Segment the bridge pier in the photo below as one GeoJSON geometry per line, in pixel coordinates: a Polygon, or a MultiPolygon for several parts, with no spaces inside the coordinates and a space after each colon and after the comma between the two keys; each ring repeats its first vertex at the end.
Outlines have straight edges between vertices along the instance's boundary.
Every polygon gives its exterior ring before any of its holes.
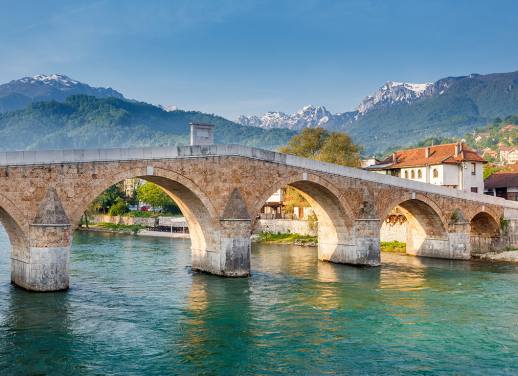
{"type": "Polygon", "coordinates": [[[407,232],[406,253],[412,255],[417,256],[448,259],[467,260],[471,258],[470,235],[470,227],[468,222],[458,222],[450,225],[448,231],[443,234],[428,235],[424,233],[411,222],[409,222],[407,232]]]}
{"type": "Polygon", "coordinates": [[[202,250],[195,247],[192,248],[192,269],[212,274],[230,277],[245,277],[250,275],[250,262],[251,242],[250,238],[251,232],[251,221],[242,219],[226,219],[220,221],[220,227],[218,240],[214,246],[202,250]]]}
{"type": "Polygon", "coordinates": [[[343,264],[374,266],[380,266],[380,244],[379,233],[380,219],[358,219],[354,221],[352,234],[338,234],[337,241],[333,241],[329,238],[328,233],[329,229],[324,227],[319,226],[318,243],[318,256],[319,260],[343,264]]]}
{"type": "Polygon", "coordinates": [[[69,260],[72,235],[70,223],[55,189],[50,186],[38,207],[37,213],[33,223],[29,227],[28,242],[21,246],[17,246],[13,249],[11,259],[11,279],[14,284],[31,291],[56,291],[68,289],[69,285],[69,260]]]}
{"type": "Polygon", "coordinates": [[[47,292],[48,291],[56,291],[68,289],[69,285],[69,264],[71,233],[71,226],[57,224],[47,225],[34,224],[30,226],[30,237],[29,246],[24,249],[13,250],[11,260],[11,280],[14,284],[27,290],[47,292]]]}

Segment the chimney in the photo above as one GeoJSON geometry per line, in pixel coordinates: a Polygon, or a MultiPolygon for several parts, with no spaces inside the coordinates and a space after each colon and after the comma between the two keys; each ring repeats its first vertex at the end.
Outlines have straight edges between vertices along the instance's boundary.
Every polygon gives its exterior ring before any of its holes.
{"type": "Polygon", "coordinates": [[[430,156],[430,147],[428,146],[426,147],[425,148],[425,158],[429,158],[430,156]]]}
{"type": "Polygon", "coordinates": [[[462,150],[462,144],[459,142],[458,141],[455,145],[455,149],[454,154],[455,157],[458,157],[462,150]]]}
{"type": "Polygon", "coordinates": [[[214,125],[210,124],[198,123],[190,123],[190,145],[214,145],[214,125]]]}
{"type": "Polygon", "coordinates": [[[393,152],[392,157],[392,161],[393,163],[397,163],[397,157],[395,152],[393,152]]]}

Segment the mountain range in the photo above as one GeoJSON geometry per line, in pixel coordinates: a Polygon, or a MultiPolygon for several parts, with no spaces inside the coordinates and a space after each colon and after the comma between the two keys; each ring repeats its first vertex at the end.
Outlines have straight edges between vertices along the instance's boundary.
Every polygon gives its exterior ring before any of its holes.
{"type": "Polygon", "coordinates": [[[64,75],[53,74],[22,78],[0,86],[0,102],[3,106],[0,112],[0,138],[4,140],[0,145],[0,150],[6,150],[79,148],[184,145],[189,143],[189,122],[211,123],[216,126],[215,137],[217,143],[234,143],[270,149],[275,149],[287,142],[295,133],[286,129],[266,129],[246,127],[212,114],[206,114],[196,111],[185,111],[162,107],[127,99],[120,93],[110,88],[96,88],[74,80],[64,75]]]}
{"type": "Polygon", "coordinates": [[[187,144],[188,140],[188,122],[205,122],[216,124],[216,141],[223,143],[238,143],[270,149],[283,145],[297,132],[306,127],[320,126],[333,131],[344,131],[350,134],[354,141],[364,147],[364,154],[379,153],[391,148],[411,145],[429,137],[461,137],[479,127],[490,123],[494,118],[518,114],[518,72],[482,75],[472,74],[467,76],[443,78],[432,83],[387,82],[360,103],[355,110],[332,114],[323,106],[305,106],[295,113],[269,112],[261,116],[240,116],[236,123],[216,115],[153,105],[129,99],[115,89],[94,87],[61,74],[41,75],[26,77],[0,85],[0,135],[6,141],[0,145],[0,150],[87,147],[113,147],[187,144]]]}
{"type": "Polygon", "coordinates": [[[421,83],[387,82],[371,95],[366,97],[353,111],[332,114],[323,106],[306,106],[292,115],[281,112],[269,112],[261,116],[240,116],[236,121],[242,125],[259,127],[267,129],[280,128],[299,130],[305,127],[320,126],[330,130],[344,131],[350,134],[355,142],[362,144],[366,153],[375,153],[397,146],[404,146],[413,144],[424,138],[433,136],[458,137],[492,121],[496,117],[503,117],[518,113],[518,72],[500,73],[486,75],[472,74],[467,76],[443,78],[433,83],[421,83]]]}

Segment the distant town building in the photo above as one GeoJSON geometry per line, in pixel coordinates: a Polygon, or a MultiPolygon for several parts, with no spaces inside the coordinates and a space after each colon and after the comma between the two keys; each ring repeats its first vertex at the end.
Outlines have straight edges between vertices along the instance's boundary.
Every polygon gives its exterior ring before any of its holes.
{"type": "Polygon", "coordinates": [[[518,160],[518,147],[516,146],[502,146],[501,145],[499,154],[500,160],[501,162],[507,164],[515,164],[518,160]]]}
{"type": "Polygon", "coordinates": [[[484,159],[491,158],[494,160],[498,160],[499,156],[498,152],[490,148],[484,148],[482,152],[482,156],[484,159]]]}
{"type": "Polygon", "coordinates": [[[397,151],[384,160],[365,168],[367,170],[399,177],[416,181],[449,187],[469,192],[480,193],[484,192],[483,171],[483,164],[487,162],[474,150],[469,148],[465,143],[457,143],[438,145],[397,151]]]}
{"type": "Polygon", "coordinates": [[[129,179],[125,179],[123,182],[123,187],[126,197],[130,198],[135,196],[137,191],[138,187],[144,183],[146,182],[141,179],[137,178],[131,178],[129,179]]]}
{"type": "Polygon", "coordinates": [[[279,189],[271,196],[267,200],[261,209],[260,214],[260,219],[278,219],[283,218],[283,204],[285,189],[279,189]]]}

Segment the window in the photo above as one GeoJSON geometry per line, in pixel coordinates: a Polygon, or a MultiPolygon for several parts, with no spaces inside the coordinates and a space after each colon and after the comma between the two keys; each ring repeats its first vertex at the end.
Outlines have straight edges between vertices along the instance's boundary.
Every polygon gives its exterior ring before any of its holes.
{"type": "Polygon", "coordinates": [[[420,170],[418,170],[418,178],[421,179],[422,177],[422,171],[420,170]]]}
{"type": "Polygon", "coordinates": [[[471,163],[471,173],[472,175],[476,175],[476,163],[471,163]]]}
{"type": "Polygon", "coordinates": [[[438,169],[434,168],[433,171],[433,178],[438,178],[439,176],[439,174],[438,169]]]}
{"type": "Polygon", "coordinates": [[[478,188],[476,187],[471,187],[471,192],[474,193],[478,193],[478,188]]]}
{"type": "Polygon", "coordinates": [[[408,171],[405,171],[404,174],[404,176],[407,180],[408,178],[408,171]]]}
{"type": "Polygon", "coordinates": [[[413,169],[411,172],[411,179],[415,179],[415,172],[413,169]]]}

